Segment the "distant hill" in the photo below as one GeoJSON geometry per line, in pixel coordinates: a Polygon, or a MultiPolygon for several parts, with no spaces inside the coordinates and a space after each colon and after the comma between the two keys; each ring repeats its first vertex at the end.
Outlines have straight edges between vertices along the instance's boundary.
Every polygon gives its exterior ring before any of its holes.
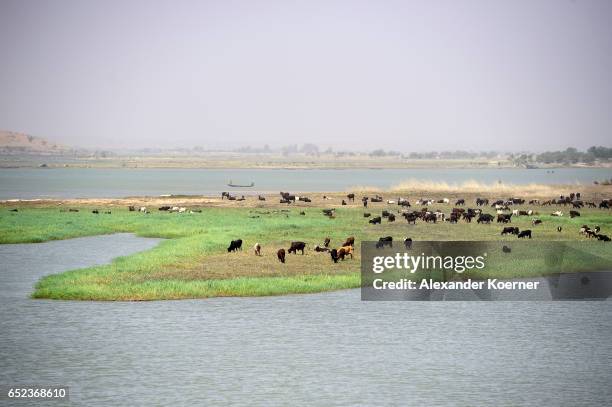
{"type": "Polygon", "coordinates": [[[60,153],[69,150],[68,147],[55,143],[49,141],[42,138],[21,133],[5,131],[0,131],[0,152],[17,153],[21,152],[26,153],[60,153]]]}

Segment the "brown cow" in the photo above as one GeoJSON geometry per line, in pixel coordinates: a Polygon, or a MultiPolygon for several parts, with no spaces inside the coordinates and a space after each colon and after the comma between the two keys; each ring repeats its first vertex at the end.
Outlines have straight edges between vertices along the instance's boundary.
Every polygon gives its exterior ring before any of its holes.
{"type": "Polygon", "coordinates": [[[281,248],[277,252],[277,256],[279,260],[281,263],[285,263],[285,250],[281,248]]]}

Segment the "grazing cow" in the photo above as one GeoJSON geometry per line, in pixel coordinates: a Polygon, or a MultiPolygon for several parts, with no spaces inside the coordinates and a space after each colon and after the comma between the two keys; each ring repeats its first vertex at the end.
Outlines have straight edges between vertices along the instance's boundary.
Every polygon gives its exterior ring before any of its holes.
{"type": "Polygon", "coordinates": [[[556,211],[552,213],[551,216],[561,217],[563,216],[563,212],[561,211],[556,211]]]}
{"type": "Polygon", "coordinates": [[[588,231],[591,229],[587,226],[589,225],[584,225],[580,228],[579,233],[585,235],[586,235],[587,231],[588,231]]]}
{"type": "Polygon", "coordinates": [[[389,246],[391,249],[393,246],[392,244],[393,240],[392,236],[387,236],[385,237],[381,237],[376,244],[376,248],[384,248],[385,246],[389,246]]]}
{"type": "Polygon", "coordinates": [[[324,247],[328,248],[330,243],[330,238],[328,237],[327,236],[324,240],[324,247]]]}
{"type": "Polygon", "coordinates": [[[391,200],[387,200],[387,204],[395,204],[395,201],[391,200]]]}
{"type": "Polygon", "coordinates": [[[260,195],[258,195],[258,200],[261,201],[265,201],[266,199],[264,196],[260,195]]]}
{"type": "Polygon", "coordinates": [[[459,212],[453,212],[450,214],[449,221],[452,224],[456,224],[458,221],[460,217],[460,216],[459,212]]]}
{"type": "Polygon", "coordinates": [[[287,199],[281,198],[279,201],[279,203],[284,204],[290,204],[291,202],[291,201],[287,199]]]}
{"type": "Polygon", "coordinates": [[[610,209],[610,203],[609,205],[608,201],[603,201],[599,204],[599,208],[602,209],[610,209]]]}
{"type": "Polygon", "coordinates": [[[404,239],[404,245],[406,250],[410,250],[412,246],[413,241],[412,238],[410,238],[408,237],[404,239]]]}
{"type": "Polygon", "coordinates": [[[221,193],[222,201],[225,197],[229,199],[230,199],[230,193],[228,192],[223,192],[221,193]]]}
{"type": "Polygon", "coordinates": [[[458,199],[455,204],[455,206],[461,206],[465,205],[465,200],[463,199],[458,199]]]}
{"type": "Polygon", "coordinates": [[[285,250],[282,248],[277,251],[277,257],[280,262],[284,264],[285,262],[285,250]]]}
{"type": "Polygon", "coordinates": [[[511,221],[512,214],[498,214],[497,219],[497,223],[510,223],[511,221]]]}
{"type": "Polygon", "coordinates": [[[67,212],[80,212],[78,211],[80,210],[71,208],[67,210],[69,211],[67,212]]]}
{"type": "Polygon", "coordinates": [[[168,211],[172,208],[169,206],[162,206],[157,209],[160,211],[168,211]]]}
{"type": "Polygon", "coordinates": [[[348,200],[354,202],[355,196],[355,194],[353,193],[351,193],[347,195],[348,200]]]}
{"type": "Polygon", "coordinates": [[[350,255],[351,258],[353,258],[353,247],[349,246],[345,246],[337,250],[337,256],[342,260],[344,260],[345,257],[350,255]]]}
{"type": "Polygon", "coordinates": [[[423,218],[423,220],[427,223],[436,223],[438,218],[435,213],[427,212],[423,218]]]}
{"type": "Polygon", "coordinates": [[[310,198],[306,197],[298,197],[298,201],[307,202],[312,202],[310,198]]]}
{"type": "Polygon", "coordinates": [[[354,247],[355,238],[353,236],[349,236],[351,237],[348,237],[342,246],[343,247],[349,246],[354,247]]]}
{"type": "Polygon", "coordinates": [[[379,203],[383,201],[382,197],[377,197],[379,196],[375,197],[374,197],[369,200],[374,203],[379,203]]]}
{"type": "Polygon", "coordinates": [[[600,225],[599,227],[598,225],[594,227],[594,229],[595,233],[599,233],[600,231],[600,225]]]}
{"type": "Polygon", "coordinates": [[[322,211],[325,216],[333,216],[335,213],[335,209],[323,209],[322,211]]]}
{"type": "Polygon", "coordinates": [[[570,218],[579,217],[580,217],[580,212],[574,210],[570,210],[570,218]]]}
{"type": "Polygon", "coordinates": [[[528,237],[530,240],[532,236],[531,230],[523,230],[518,234],[518,238],[523,238],[528,237]]]}
{"type": "Polygon", "coordinates": [[[256,243],[253,248],[254,250],[254,254],[257,256],[261,256],[261,247],[260,243],[256,243]]]}
{"type": "Polygon", "coordinates": [[[558,226],[557,229],[558,232],[561,232],[562,231],[562,227],[560,226],[558,226]]]}
{"type": "Polygon", "coordinates": [[[93,212],[91,213],[95,214],[99,214],[99,210],[96,209],[91,211],[93,212]]]}
{"type": "Polygon", "coordinates": [[[505,245],[502,247],[502,251],[505,253],[511,253],[511,248],[505,245]]]}
{"type": "Polygon", "coordinates": [[[409,201],[408,200],[408,199],[403,198],[399,197],[398,200],[398,205],[406,207],[410,207],[411,206],[409,201]]]}
{"type": "Polygon", "coordinates": [[[382,213],[382,217],[388,217],[390,214],[391,213],[386,210],[383,210],[382,213]]]}
{"type": "Polygon", "coordinates": [[[509,234],[518,235],[519,233],[519,228],[517,227],[504,227],[504,228],[501,233],[501,235],[505,235],[509,234]]]}
{"type": "Polygon", "coordinates": [[[394,214],[390,214],[388,217],[388,221],[390,222],[394,222],[395,220],[396,219],[394,214]]]}
{"type": "Polygon", "coordinates": [[[303,256],[306,243],[299,241],[295,241],[297,242],[291,242],[291,245],[287,252],[290,254],[297,254],[298,249],[301,253],[303,256]]]}
{"type": "Polygon", "coordinates": [[[485,206],[489,204],[489,200],[487,199],[477,198],[476,201],[476,206],[485,206]]]}
{"type": "Polygon", "coordinates": [[[486,224],[490,224],[493,220],[494,219],[492,215],[488,214],[483,214],[481,213],[477,220],[478,225],[479,224],[483,223],[486,224]]]}
{"type": "Polygon", "coordinates": [[[365,199],[361,202],[363,202],[363,207],[366,208],[367,208],[368,204],[368,200],[366,199],[365,199]]]}
{"type": "Polygon", "coordinates": [[[236,240],[232,240],[230,243],[230,245],[227,250],[229,252],[234,252],[240,250],[242,250],[242,243],[243,243],[242,239],[238,239],[236,240]]]}
{"type": "Polygon", "coordinates": [[[334,263],[338,263],[338,250],[334,249],[332,249],[329,251],[329,255],[330,255],[332,260],[334,263]]]}
{"type": "Polygon", "coordinates": [[[365,218],[369,218],[371,215],[371,213],[364,213],[363,216],[365,218]]]}
{"type": "Polygon", "coordinates": [[[369,220],[370,225],[371,224],[381,224],[382,220],[382,218],[380,217],[376,217],[369,220]]]}
{"type": "Polygon", "coordinates": [[[611,240],[611,238],[609,236],[601,234],[597,235],[597,237],[598,241],[610,242],[611,240]]]}
{"type": "Polygon", "coordinates": [[[104,214],[111,214],[111,211],[105,211],[104,214]]]}
{"type": "Polygon", "coordinates": [[[329,250],[329,248],[327,247],[322,247],[318,245],[317,244],[314,248],[314,251],[317,252],[328,252],[329,250]]]}
{"type": "Polygon", "coordinates": [[[341,203],[341,205],[346,206],[344,205],[348,205],[347,204],[345,200],[342,200],[341,203]]]}
{"type": "Polygon", "coordinates": [[[542,220],[540,219],[533,219],[532,221],[532,225],[535,226],[539,224],[542,224],[542,220]]]}
{"type": "Polygon", "coordinates": [[[300,213],[299,214],[303,216],[305,216],[306,215],[304,211],[300,211],[300,213]]]}
{"type": "Polygon", "coordinates": [[[136,210],[135,207],[136,206],[130,206],[129,205],[128,210],[131,212],[136,210]]]}

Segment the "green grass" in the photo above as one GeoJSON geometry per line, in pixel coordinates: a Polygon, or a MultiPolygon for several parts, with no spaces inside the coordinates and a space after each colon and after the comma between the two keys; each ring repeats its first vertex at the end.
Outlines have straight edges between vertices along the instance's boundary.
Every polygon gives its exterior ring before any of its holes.
{"type": "MultiPolygon", "coordinates": [[[[39,281],[33,294],[35,298],[94,300],[140,300],[201,298],[221,296],[254,296],[317,292],[359,287],[359,249],[354,259],[332,264],[327,254],[316,253],[311,249],[329,235],[333,246],[338,248],[347,236],[355,236],[358,243],[363,240],[376,240],[381,236],[392,235],[396,240],[408,235],[415,240],[499,240],[516,241],[516,237],[503,237],[499,235],[502,226],[498,224],[484,225],[460,223],[456,225],[445,223],[408,225],[399,215],[396,222],[373,226],[368,224],[361,208],[338,208],[336,219],[329,219],[323,216],[320,208],[305,208],[306,216],[298,214],[303,208],[283,212],[279,209],[219,208],[202,208],[202,213],[184,214],[153,212],[147,215],[122,208],[109,208],[113,214],[92,215],[91,208],[81,207],[78,213],[60,212],[59,207],[21,207],[18,212],[9,212],[10,207],[0,207],[0,243],[31,243],[128,231],[142,237],[168,238],[151,250],[115,259],[111,264],[70,271],[45,277],[39,281]],[[295,240],[307,241],[309,249],[305,255],[288,255],[284,265],[277,261],[275,251],[295,240]],[[245,240],[242,253],[226,253],[228,242],[238,238],[245,240]],[[256,241],[263,245],[263,257],[253,256],[251,248],[256,241]]],[[[583,240],[577,232],[581,224],[600,225],[604,233],[610,234],[612,219],[608,211],[583,209],[581,218],[571,219],[539,215],[545,224],[532,228],[529,217],[516,218],[511,225],[534,230],[534,241],[583,240]],[[564,227],[561,233],[556,232],[557,225],[564,227]]],[[[609,243],[592,242],[598,252],[612,249],[609,243]]],[[[386,205],[366,210],[377,216],[386,205]]],[[[550,213],[554,208],[537,208],[543,213],[550,213]]],[[[451,206],[437,205],[448,214],[451,206]]],[[[533,275],[541,273],[541,269],[533,268],[533,275]]],[[[398,207],[391,205],[387,209],[396,211],[398,207]]]]}

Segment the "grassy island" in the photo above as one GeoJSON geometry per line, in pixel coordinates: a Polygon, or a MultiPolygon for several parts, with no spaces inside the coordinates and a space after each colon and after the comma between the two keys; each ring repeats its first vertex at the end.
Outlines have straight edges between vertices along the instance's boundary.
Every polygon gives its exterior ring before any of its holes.
{"type": "MultiPolygon", "coordinates": [[[[134,233],[139,236],[167,239],[151,250],[115,259],[111,264],[70,271],[45,277],[39,281],[33,294],[35,298],[90,300],[146,300],[200,298],[223,296],[259,296],[318,292],[359,287],[359,242],[389,235],[398,240],[407,235],[417,240],[513,240],[517,236],[500,236],[501,224],[482,225],[464,222],[409,225],[400,215],[394,223],[383,220],[382,225],[370,225],[364,215],[364,211],[378,217],[383,209],[396,212],[401,208],[396,204],[374,203],[364,210],[359,199],[368,192],[359,192],[355,201],[343,206],[340,201],[346,194],[337,194],[310,193],[311,203],[280,204],[277,196],[267,196],[265,203],[252,196],[241,202],[202,197],[132,198],[110,200],[85,200],[6,202],[0,203],[0,243],[28,243],[123,232],[134,233]],[[339,247],[348,236],[354,236],[357,241],[355,258],[333,264],[328,253],[317,253],[313,249],[327,237],[331,237],[331,247],[339,247]],[[280,264],[275,255],[279,248],[288,248],[291,241],[307,241],[306,255],[287,255],[287,264],[280,264]],[[239,238],[244,241],[243,251],[235,253],[227,253],[228,242],[239,238]],[[187,207],[187,213],[171,213],[157,210],[163,204],[187,207]],[[146,206],[150,214],[128,210],[128,205],[146,206]],[[336,208],[335,218],[323,216],[323,208],[336,208]],[[262,247],[262,256],[254,256],[252,247],[257,241],[262,247]]],[[[608,234],[612,228],[612,216],[609,210],[581,208],[581,216],[571,220],[569,216],[551,217],[551,212],[558,209],[568,213],[569,208],[536,206],[524,204],[514,209],[534,209],[543,223],[535,227],[530,224],[534,216],[523,216],[513,219],[512,226],[534,230],[534,241],[557,240],[587,240],[577,232],[582,224],[598,225],[608,234]]],[[[410,198],[411,202],[422,196],[451,198],[450,204],[436,204],[431,207],[449,213],[457,196],[466,199],[467,207],[473,207],[475,196],[495,197],[490,193],[443,193],[438,191],[428,195],[421,192],[382,193],[385,199],[410,198]]],[[[610,191],[600,189],[585,200],[601,198],[610,191]]],[[[605,252],[612,253],[610,243],[594,242],[605,252]]],[[[489,206],[485,212],[496,213],[489,206]]]]}

